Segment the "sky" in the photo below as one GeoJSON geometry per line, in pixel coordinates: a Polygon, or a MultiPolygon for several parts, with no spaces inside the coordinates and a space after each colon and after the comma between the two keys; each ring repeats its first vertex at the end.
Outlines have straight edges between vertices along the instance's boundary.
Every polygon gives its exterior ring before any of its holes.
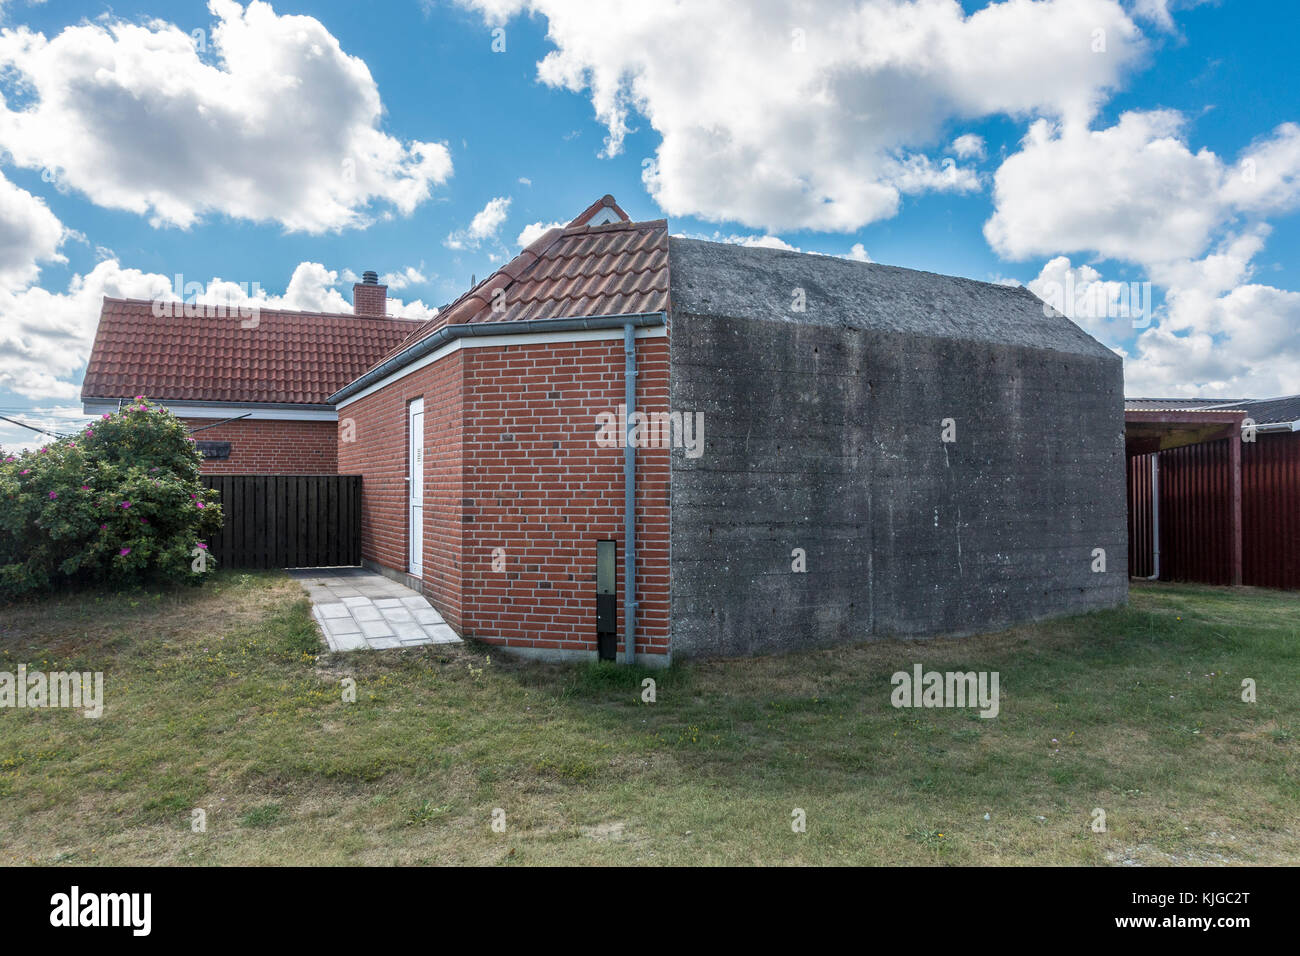
{"type": "MultiPolygon", "coordinates": [[[[201,296],[296,309],[350,312],[351,285],[365,269],[382,274],[394,313],[424,317],[513,256],[531,238],[610,192],[634,220],[667,217],[671,234],[784,247],[1029,287],[1123,357],[1129,396],[1267,397],[1300,392],[1300,88],[1293,63],[1298,20],[1288,0],[1011,0],[991,4],[950,0],[604,0],[394,0],[387,2],[0,0],[0,414],[68,432],[82,413],[78,396],[103,296],[201,296]]],[[[39,446],[43,437],[0,421],[4,448],[39,446]]]]}

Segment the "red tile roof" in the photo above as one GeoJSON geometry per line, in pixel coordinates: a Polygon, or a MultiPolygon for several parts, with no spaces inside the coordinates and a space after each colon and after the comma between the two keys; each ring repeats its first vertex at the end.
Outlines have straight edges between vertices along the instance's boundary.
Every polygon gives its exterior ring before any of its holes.
{"type": "Polygon", "coordinates": [[[318,404],[362,374],[421,324],[414,320],[261,309],[254,328],[245,328],[238,313],[220,317],[154,316],[152,301],[105,298],[82,390],[83,399],[132,397],[139,394],[161,401],[318,404]]]}
{"type": "Polygon", "coordinates": [[[604,196],[566,226],[551,229],[528,246],[510,262],[478,284],[414,332],[385,358],[400,353],[436,330],[450,324],[647,313],[667,310],[669,293],[667,220],[632,222],[611,196],[604,196]],[[620,220],[595,226],[588,224],[604,207],[613,211],[620,220]]]}

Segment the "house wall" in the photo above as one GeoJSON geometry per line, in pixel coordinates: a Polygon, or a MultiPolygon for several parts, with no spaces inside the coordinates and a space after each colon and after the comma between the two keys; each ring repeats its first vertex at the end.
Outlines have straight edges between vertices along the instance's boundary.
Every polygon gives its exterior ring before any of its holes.
{"type": "MultiPolygon", "coordinates": [[[[196,440],[231,442],[230,458],[222,460],[205,460],[201,470],[202,474],[287,474],[310,475],[338,474],[337,433],[334,421],[293,421],[252,419],[226,422],[193,435],[196,440]]],[[[215,424],[220,419],[199,419],[185,418],[185,423],[192,429],[215,424]]]]}
{"type": "MultiPolygon", "coordinates": [[[[433,603],[463,635],[542,657],[595,655],[595,553],[598,539],[617,540],[620,654],[624,632],[624,589],[622,448],[597,446],[597,414],[616,411],[624,397],[622,338],[464,348],[340,410],[340,428],[354,421],[355,442],[340,442],[340,467],[363,476],[363,557],[397,572],[406,567],[405,439],[406,405],[413,397],[425,398],[426,439],[424,588],[433,603]]],[[[668,660],[668,450],[640,448],[637,461],[638,651],[668,660]]],[[[645,410],[667,410],[668,349],[665,338],[638,338],[638,405],[645,410]]]]}
{"type": "Polygon", "coordinates": [[[1121,362],[1117,358],[801,323],[695,315],[680,310],[673,314],[671,407],[704,411],[707,437],[704,455],[693,461],[672,451],[672,639],[674,654],[749,654],[896,635],[963,634],[1040,617],[1118,605],[1128,596],[1121,362]],[[956,442],[940,441],[944,418],[956,420],[956,442]],[[1105,548],[1106,572],[1092,572],[1093,548],[1105,548]],[[806,551],[806,573],[791,570],[795,548],[806,551]]]}

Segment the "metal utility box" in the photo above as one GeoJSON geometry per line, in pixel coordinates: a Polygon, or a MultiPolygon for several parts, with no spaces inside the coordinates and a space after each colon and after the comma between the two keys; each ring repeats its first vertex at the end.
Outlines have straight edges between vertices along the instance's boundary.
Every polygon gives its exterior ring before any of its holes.
{"type": "Polygon", "coordinates": [[[616,542],[612,540],[601,540],[597,542],[596,597],[596,621],[598,658],[602,660],[614,660],[616,655],[617,635],[617,605],[616,542]]]}

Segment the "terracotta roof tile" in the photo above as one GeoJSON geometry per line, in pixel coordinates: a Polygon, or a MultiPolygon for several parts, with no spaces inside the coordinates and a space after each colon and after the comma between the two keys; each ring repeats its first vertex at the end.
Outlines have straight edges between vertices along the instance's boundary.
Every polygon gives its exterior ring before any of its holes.
{"type": "Polygon", "coordinates": [[[83,398],[128,398],[138,394],[165,401],[246,402],[319,404],[365,371],[423,323],[405,319],[261,309],[256,328],[244,328],[241,316],[154,316],[151,301],[105,298],[82,390],[83,398]]]}
{"type": "Polygon", "coordinates": [[[424,324],[382,358],[395,356],[445,325],[667,311],[669,296],[667,221],[631,222],[610,196],[604,196],[565,227],[549,230],[512,260],[445,308],[436,318],[424,324]],[[620,221],[588,225],[603,208],[612,210],[620,221]],[[492,303],[495,290],[503,290],[502,310],[493,312],[492,303]]]}

